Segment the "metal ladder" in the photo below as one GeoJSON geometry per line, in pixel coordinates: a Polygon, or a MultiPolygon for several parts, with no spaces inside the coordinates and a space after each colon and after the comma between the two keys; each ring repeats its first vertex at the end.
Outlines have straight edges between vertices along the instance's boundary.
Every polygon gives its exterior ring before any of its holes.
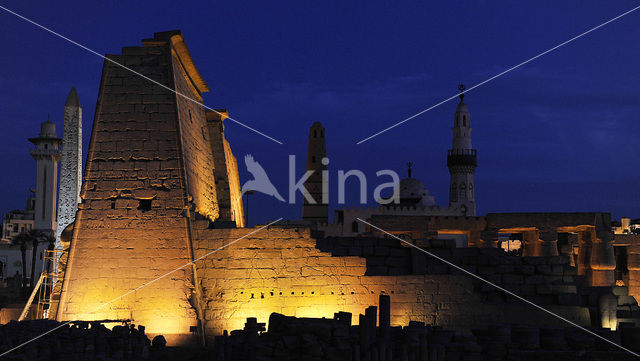
{"type": "Polygon", "coordinates": [[[42,263],[43,268],[40,277],[29,298],[20,316],[19,321],[25,320],[28,316],[31,319],[44,319],[48,318],[48,311],[51,304],[51,297],[53,292],[53,288],[61,275],[54,266],[57,265],[57,261],[65,251],[53,249],[55,250],[44,250],[43,262],[42,263]],[[34,311],[29,314],[36,295],[38,295],[38,301],[34,311]]]}

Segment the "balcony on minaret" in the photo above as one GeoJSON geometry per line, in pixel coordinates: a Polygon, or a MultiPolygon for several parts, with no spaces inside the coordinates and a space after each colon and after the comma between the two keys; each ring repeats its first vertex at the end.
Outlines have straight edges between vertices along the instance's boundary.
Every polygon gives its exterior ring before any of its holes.
{"type": "Polygon", "coordinates": [[[477,153],[476,149],[449,149],[447,157],[447,166],[468,166],[477,167],[477,153]]]}

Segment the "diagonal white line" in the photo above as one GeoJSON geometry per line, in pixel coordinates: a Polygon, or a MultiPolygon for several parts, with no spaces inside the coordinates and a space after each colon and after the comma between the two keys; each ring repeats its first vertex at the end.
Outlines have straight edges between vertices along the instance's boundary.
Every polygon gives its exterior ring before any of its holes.
{"type": "MultiPolygon", "coordinates": [[[[604,22],[578,35],[555,46],[516,65],[473,86],[463,91],[463,93],[466,93],[516,69],[559,48],[574,41],[602,27],[627,15],[639,9],[640,9],[640,6],[638,6],[604,22]]],[[[453,99],[457,98],[460,94],[456,94],[446,99],[409,117],[386,128],[372,135],[357,142],[358,145],[363,143],[398,126],[427,112],[453,99]]]]}
{"type": "Polygon", "coordinates": [[[281,145],[284,143],[235,119],[219,112],[216,110],[186,95],[168,87],[165,85],[140,73],[101,54],[67,37],[38,23],[3,6],[0,6],[1,9],[34,25],[62,39],[87,51],[105,60],[131,72],[143,78],[172,92],[181,97],[197,104],[220,115],[225,117],[233,122],[269,139],[270,140],[281,145]]]}
{"type": "MultiPolygon", "coordinates": [[[[116,301],[153,283],[167,276],[192,264],[209,256],[214,253],[227,247],[241,240],[266,228],[282,220],[284,218],[280,218],[251,232],[225,245],[207,253],[206,254],[160,276],[134,289],[129,291],[124,294],[105,303],[92,310],[79,315],[80,320],[84,316],[88,315],[116,301]]],[[[0,354],[0,358],[9,353],[26,345],[60,328],[65,326],[75,321],[67,321],[31,339],[0,354]]]]}
{"type": "Polygon", "coordinates": [[[418,250],[446,264],[502,291],[522,301],[551,315],[576,327],[590,334],[635,356],[640,358],[640,354],[634,352],[622,346],[575,323],[561,316],[538,305],[510,291],[487,280],[455,264],[450,262],[407,241],[372,224],[357,217],[357,220],[374,228],[418,250]]]}

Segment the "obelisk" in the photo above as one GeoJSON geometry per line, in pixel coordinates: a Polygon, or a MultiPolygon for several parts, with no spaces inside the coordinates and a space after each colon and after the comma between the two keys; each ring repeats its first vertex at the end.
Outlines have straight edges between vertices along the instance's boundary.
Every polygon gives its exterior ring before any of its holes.
{"type": "Polygon", "coordinates": [[[70,224],[74,222],[76,213],[80,199],[80,192],[82,180],[82,110],[76,89],[72,87],[66,101],[64,111],[62,151],[57,219],[56,244],[56,249],[61,250],[62,246],[60,242],[60,237],[64,229],[70,224]]]}

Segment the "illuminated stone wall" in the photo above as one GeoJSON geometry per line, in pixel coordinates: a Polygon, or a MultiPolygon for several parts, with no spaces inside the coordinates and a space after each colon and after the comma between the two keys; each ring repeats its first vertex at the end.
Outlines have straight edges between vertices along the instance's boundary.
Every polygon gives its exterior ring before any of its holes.
{"type": "Polygon", "coordinates": [[[206,111],[207,120],[210,139],[210,145],[216,166],[214,172],[219,211],[219,220],[224,221],[234,221],[237,227],[244,227],[244,218],[237,161],[232,152],[231,147],[224,134],[224,125],[223,121],[228,117],[228,111],[221,109],[217,111],[206,111]]]}
{"type": "Polygon", "coordinates": [[[203,106],[193,101],[202,102],[199,91],[189,79],[189,75],[179,56],[179,51],[188,54],[186,47],[183,51],[172,46],[172,56],[173,74],[175,85],[175,89],[179,94],[186,95],[189,99],[179,95],[175,95],[178,115],[181,154],[184,159],[185,179],[187,189],[195,207],[195,211],[213,220],[218,217],[218,203],[216,197],[216,190],[214,174],[214,161],[209,142],[209,133],[207,127],[207,123],[203,106]]]}
{"type": "MultiPolygon", "coordinates": [[[[194,247],[196,258],[225,245],[231,245],[196,263],[206,306],[204,314],[207,337],[221,334],[223,330],[242,329],[247,317],[257,317],[259,322],[267,322],[270,313],[275,312],[298,317],[333,317],[334,312],[347,311],[356,315],[364,312],[366,307],[376,302],[381,293],[391,295],[391,325],[406,325],[410,320],[426,322],[464,331],[506,320],[516,323],[551,326],[560,326],[561,322],[541,312],[532,317],[533,308],[521,302],[488,302],[474,287],[473,281],[468,275],[442,274],[390,276],[368,276],[366,258],[346,255],[337,257],[316,248],[316,240],[310,237],[308,229],[276,228],[265,229],[231,244],[256,229],[204,229],[205,224],[194,227],[194,247]]],[[[589,325],[589,310],[583,307],[554,305],[549,308],[580,324],[589,325]]]]}
{"type": "Polygon", "coordinates": [[[241,190],[237,160],[232,152],[231,147],[228,141],[224,138],[224,151],[228,177],[229,191],[229,195],[232,219],[235,221],[238,227],[245,227],[245,222],[241,190]]]}
{"type": "MultiPolygon", "coordinates": [[[[57,315],[57,320],[130,319],[137,324],[144,324],[151,335],[161,333],[175,344],[178,338],[191,334],[191,327],[198,325],[193,300],[194,285],[192,268],[184,268],[137,291],[133,290],[189,262],[192,258],[189,234],[189,214],[194,209],[212,218],[217,215],[213,177],[213,164],[202,107],[179,98],[172,92],[105,60],[82,192],[83,201],[77,215],[57,315]]],[[[206,91],[206,87],[195,70],[181,36],[174,32],[156,34],[154,39],[143,41],[144,47],[124,47],[121,55],[109,55],[110,58],[186,95],[200,99],[198,91],[206,91]]]]}

